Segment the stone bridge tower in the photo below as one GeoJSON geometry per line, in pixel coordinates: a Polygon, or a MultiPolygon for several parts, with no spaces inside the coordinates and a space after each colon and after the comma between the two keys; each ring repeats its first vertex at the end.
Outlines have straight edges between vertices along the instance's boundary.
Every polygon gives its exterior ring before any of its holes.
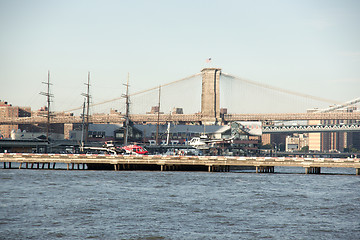
{"type": "Polygon", "coordinates": [[[208,125],[217,124],[221,122],[220,113],[220,81],[221,69],[217,68],[205,68],[201,71],[202,73],[202,87],[201,104],[202,124],[208,125]]]}

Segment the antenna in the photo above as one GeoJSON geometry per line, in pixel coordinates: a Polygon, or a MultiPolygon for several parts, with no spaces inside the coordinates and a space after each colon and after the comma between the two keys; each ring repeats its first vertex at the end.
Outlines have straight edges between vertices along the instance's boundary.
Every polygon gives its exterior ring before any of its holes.
{"type": "Polygon", "coordinates": [[[48,77],[47,82],[41,82],[46,85],[47,85],[47,92],[42,92],[39,94],[46,96],[47,98],[47,115],[46,138],[47,142],[49,140],[50,128],[50,106],[51,98],[54,97],[53,94],[50,94],[50,85],[53,85],[50,82],[50,72],[48,69],[48,77]]]}

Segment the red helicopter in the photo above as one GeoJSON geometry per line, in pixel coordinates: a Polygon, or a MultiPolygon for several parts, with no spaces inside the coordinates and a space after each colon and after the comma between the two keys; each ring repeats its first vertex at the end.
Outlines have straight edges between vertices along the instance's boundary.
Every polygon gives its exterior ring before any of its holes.
{"type": "Polygon", "coordinates": [[[85,149],[90,150],[106,152],[111,153],[116,155],[119,154],[142,155],[148,154],[148,151],[144,148],[140,146],[133,144],[135,145],[128,145],[121,147],[115,146],[113,142],[111,141],[108,142],[104,142],[106,143],[101,147],[82,147],[83,151],[85,149]]]}
{"type": "Polygon", "coordinates": [[[127,152],[125,153],[128,154],[143,155],[148,154],[148,151],[144,148],[140,146],[136,145],[126,145],[128,146],[123,146],[122,149],[123,149],[127,152]]]}

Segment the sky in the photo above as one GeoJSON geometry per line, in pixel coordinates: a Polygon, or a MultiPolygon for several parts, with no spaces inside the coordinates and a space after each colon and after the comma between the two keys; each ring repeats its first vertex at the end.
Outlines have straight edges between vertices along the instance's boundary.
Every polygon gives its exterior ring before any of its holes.
{"type": "Polygon", "coordinates": [[[129,72],[130,86],[130,93],[150,88],[183,78],[199,72],[205,67],[219,67],[224,72],[260,83],[334,100],[338,102],[344,102],[360,97],[360,0],[255,0],[251,1],[235,0],[183,0],[179,1],[159,0],[135,0],[131,1],[111,0],[61,0],[0,0],[0,100],[4,100],[15,106],[29,106],[34,110],[46,105],[46,98],[38,93],[46,91],[47,72],[50,71],[51,92],[54,96],[52,104],[52,111],[63,111],[82,106],[83,98],[80,94],[86,91],[85,83],[89,72],[91,77],[91,93],[93,103],[101,102],[121,96],[125,91],[124,85],[129,72]],[[208,58],[212,59],[211,63],[205,63],[208,58]]]}

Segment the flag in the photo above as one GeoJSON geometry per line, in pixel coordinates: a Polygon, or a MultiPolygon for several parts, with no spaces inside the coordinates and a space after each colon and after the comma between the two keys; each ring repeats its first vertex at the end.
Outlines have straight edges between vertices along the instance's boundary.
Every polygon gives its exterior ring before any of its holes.
{"type": "Polygon", "coordinates": [[[211,58],[209,58],[206,60],[206,64],[207,63],[211,62],[211,58]]]}

